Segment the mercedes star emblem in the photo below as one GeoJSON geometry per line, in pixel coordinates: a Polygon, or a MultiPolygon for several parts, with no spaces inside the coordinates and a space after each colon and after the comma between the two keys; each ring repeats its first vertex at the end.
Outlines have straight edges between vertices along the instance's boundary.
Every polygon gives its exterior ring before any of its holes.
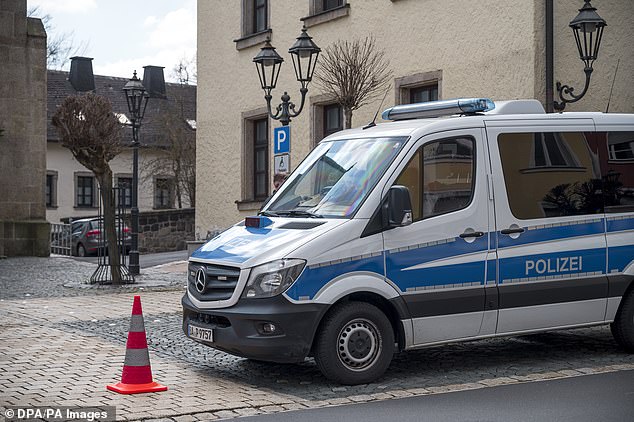
{"type": "Polygon", "coordinates": [[[195,284],[196,289],[199,293],[203,294],[205,290],[206,286],[206,276],[204,268],[200,268],[196,273],[195,284]]]}

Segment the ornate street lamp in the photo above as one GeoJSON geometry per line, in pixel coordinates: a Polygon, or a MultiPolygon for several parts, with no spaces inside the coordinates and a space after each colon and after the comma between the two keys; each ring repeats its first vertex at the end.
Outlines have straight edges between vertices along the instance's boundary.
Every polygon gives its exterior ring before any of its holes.
{"type": "Polygon", "coordinates": [[[253,58],[258,74],[262,88],[265,93],[265,98],[269,115],[272,119],[280,121],[283,126],[287,126],[293,118],[297,117],[301,112],[305,103],[305,98],[308,91],[308,85],[312,79],[318,56],[321,50],[307,33],[306,27],[303,27],[300,35],[289,51],[292,57],[296,78],[300,85],[301,101],[299,109],[295,109],[295,104],[290,101],[290,97],[286,91],[281,97],[282,103],[277,106],[274,115],[271,107],[271,92],[276,86],[282,64],[284,60],[275,50],[268,40],[257,55],[253,58]]]}
{"type": "Polygon", "coordinates": [[[149,94],[143,85],[141,80],[137,78],[137,73],[135,69],[132,77],[126,84],[123,89],[125,94],[129,111],[133,137],[133,173],[131,199],[131,249],[129,255],[129,269],[132,275],[138,275],[140,271],[139,262],[138,240],[139,224],[138,193],[138,155],[139,139],[138,135],[145,112],[149,98],[149,94]]]}
{"type": "Polygon", "coordinates": [[[596,13],[596,9],[590,4],[590,0],[585,0],[583,7],[579,9],[579,13],[569,24],[573,31],[580,58],[584,62],[585,84],[583,91],[575,96],[573,87],[557,82],[556,87],[561,102],[554,101],[554,109],[558,111],[563,111],[567,103],[573,103],[580,100],[586,93],[588,89],[591,75],[593,71],[593,63],[597,59],[604,28],[608,24],[596,13]]]}

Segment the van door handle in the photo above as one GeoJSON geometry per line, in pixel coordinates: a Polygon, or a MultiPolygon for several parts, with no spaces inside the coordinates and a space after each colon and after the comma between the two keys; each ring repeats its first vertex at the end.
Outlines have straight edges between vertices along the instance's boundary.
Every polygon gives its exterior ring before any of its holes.
{"type": "Polygon", "coordinates": [[[484,234],[484,232],[480,231],[475,231],[473,232],[465,232],[459,235],[459,237],[464,239],[467,238],[478,238],[483,236],[484,234]]]}
{"type": "Polygon", "coordinates": [[[525,229],[520,227],[515,227],[517,228],[510,228],[504,229],[499,232],[502,234],[508,235],[511,234],[522,233],[526,230],[525,229]]]}

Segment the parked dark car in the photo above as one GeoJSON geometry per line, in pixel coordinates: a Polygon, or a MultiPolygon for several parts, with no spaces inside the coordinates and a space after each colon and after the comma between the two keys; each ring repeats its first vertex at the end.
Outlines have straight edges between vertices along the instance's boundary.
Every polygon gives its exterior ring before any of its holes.
{"type": "MultiPolygon", "coordinates": [[[[105,233],[103,227],[103,221],[99,218],[87,218],[74,221],[71,224],[71,234],[72,238],[71,245],[71,255],[83,257],[97,254],[104,240],[105,233]]],[[[118,236],[122,241],[125,248],[125,253],[128,254],[131,246],[131,237],[129,227],[125,226],[121,220],[118,220],[116,224],[117,228],[118,236]]],[[[107,250],[101,252],[107,254],[107,250]]],[[[106,247],[107,249],[107,242],[105,242],[106,247]]]]}

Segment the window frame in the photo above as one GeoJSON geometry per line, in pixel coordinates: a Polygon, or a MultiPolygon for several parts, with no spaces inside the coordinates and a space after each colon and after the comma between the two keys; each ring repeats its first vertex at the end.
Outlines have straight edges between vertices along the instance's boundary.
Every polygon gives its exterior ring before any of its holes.
{"type": "Polygon", "coordinates": [[[301,20],[307,28],[348,16],[350,12],[350,5],[347,0],[341,0],[341,4],[331,8],[325,8],[326,4],[325,5],[326,0],[309,0],[309,12],[307,16],[300,18],[300,22],[301,20]]]}
{"type": "Polygon", "coordinates": [[[56,171],[47,170],[46,174],[45,197],[45,205],[47,209],[57,209],[57,192],[58,172],[56,171]],[[49,180],[51,181],[49,189],[49,180]]]}
{"type": "MultiPolygon", "coordinates": [[[[254,172],[255,156],[253,148],[253,141],[256,136],[254,132],[255,128],[254,122],[260,120],[267,119],[269,128],[267,132],[269,149],[267,157],[267,163],[270,171],[271,150],[270,146],[271,138],[270,130],[271,126],[270,118],[266,107],[259,107],[261,108],[246,111],[241,114],[241,132],[242,136],[240,165],[241,167],[240,198],[235,201],[239,211],[248,211],[259,210],[263,200],[254,198],[255,189],[253,177],[254,172]]],[[[270,182],[267,182],[267,186],[270,193],[270,182]]],[[[271,178],[269,173],[266,178],[271,178]]]]}
{"type": "Polygon", "coordinates": [[[269,158],[270,150],[269,123],[268,118],[253,119],[253,131],[252,146],[253,156],[252,175],[253,197],[254,201],[263,201],[270,195],[269,176],[269,158]],[[265,161],[264,161],[264,170],[258,170],[257,161],[258,151],[264,150],[265,161]],[[264,176],[264,184],[265,188],[264,193],[258,195],[258,177],[264,176]],[[258,125],[264,123],[265,125],[265,131],[266,137],[261,139],[258,138],[258,125]]]}
{"type": "MultiPolygon", "coordinates": [[[[153,202],[153,209],[174,209],[174,178],[170,176],[156,176],[154,179],[153,202]],[[165,206],[160,200],[158,195],[159,189],[162,193],[162,191],[167,190],[167,203],[165,206]],[[167,187],[165,188],[160,188],[158,184],[164,182],[165,180],[167,187]]],[[[161,199],[165,196],[161,195],[160,197],[161,199]]]]}
{"type": "Polygon", "coordinates": [[[420,154],[420,178],[419,182],[421,187],[420,202],[419,206],[421,215],[417,219],[413,214],[413,223],[430,219],[461,211],[469,207],[473,202],[475,194],[477,171],[477,142],[474,136],[470,135],[457,135],[449,137],[434,139],[424,143],[414,150],[411,156],[394,180],[392,186],[397,185],[400,178],[409,166],[412,161],[420,154]],[[424,169],[425,165],[424,148],[436,143],[449,142],[459,139],[463,139],[471,141],[472,147],[472,154],[470,158],[471,164],[471,173],[470,196],[468,201],[464,206],[452,210],[437,214],[425,216],[423,212],[424,206],[424,169]]]}
{"type": "Polygon", "coordinates": [[[123,190],[123,204],[119,204],[119,198],[117,195],[116,202],[116,207],[121,207],[129,210],[132,206],[132,189],[133,179],[132,175],[124,174],[116,176],[116,186],[120,186],[123,180],[129,180],[128,188],[123,190]],[[129,206],[127,202],[128,195],[127,194],[129,191],[129,206]]]}
{"type": "Polygon", "coordinates": [[[242,0],[241,5],[240,37],[233,40],[238,51],[262,44],[270,38],[272,33],[270,15],[270,0],[264,0],[264,11],[265,28],[261,30],[257,31],[257,17],[256,8],[258,0],[242,0]]]}
{"type": "Polygon", "coordinates": [[[253,8],[251,28],[250,34],[256,34],[265,31],[269,29],[268,14],[268,0],[253,0],[253,8]],[[263,26],[260,30],[258,24],[258,12],[263,9],[264,10],[263,19],[264,19],[263,26]],[[259,5],[260,1],[263,4],[259,5]]]}
{"type": "MultiPolygon", "coordinates": [[[[74,207],[84,209],[92,209],[97,208],[95,202],[96,192],[96,178],[92,173],[81,172],[75,173],[74,182],[75,180],[74,187],[75,187],[74,194],[74,207]],[[86,187],[80,187],[80,180],[86,181],[85,180],[90,178],[91,182],[90,204],[86,204],[79,201],[80,195],[80,190],[84,191],[86,187]]],[[[81,195],[84,199],[89,196],[84,192],[81,195]]]]}
{"type": "Polygon", "coordinates": [[[394,79],[395,95],[395,105],[410,104],[411,102],[411,90],[420,88],[436,86],[438,100],[442,99],[442,70],[438,70],[436,71],[432,71],[419,73],[396,78],[394,79]]]}
{"type": "Polygon", "coordinates": [[[322,139],[330,135],[340,131],[344,129],[344,117],[343,108],[340,104],[336,103],[324,104],[326,105],[321,106],[322,120],[323,125],[322,126],[322,139]],[[339,125],[336,130],[330,129],[328,127],[328,111],[337,108],[339,112],[339,125]]]}

